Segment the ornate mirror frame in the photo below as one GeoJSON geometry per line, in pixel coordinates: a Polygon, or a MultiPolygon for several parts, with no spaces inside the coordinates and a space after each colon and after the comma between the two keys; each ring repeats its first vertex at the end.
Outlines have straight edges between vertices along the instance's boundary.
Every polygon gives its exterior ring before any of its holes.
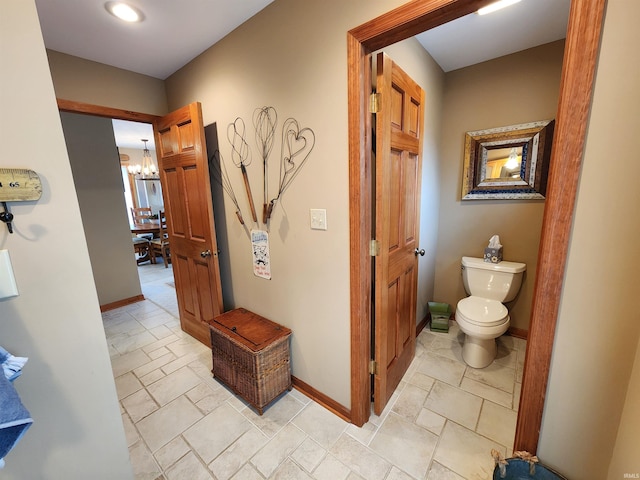
{"type": "MultiPolygon", "coordinates": [[[[465,133],[464,163],[462,183],[462,200],[500,199],[545,199],[554,124],[553,120],[541,121],[483,130],[472,131],[465,133]],[[514,161],[518,166],[511,169],[501,168],[502,172],[496,177],[490,172],[491,152],[502,152],[510,149],[514,156],[517,150],[520,154],[514,161]]],[[[505,162],[496,159],[499,165],[505,162]]]]}
{"type": "MultiPolygon", "coordinates": [[[[517,422],[514,449],[536,453],[541,425],[552,351],[581,163],[584,148],[606,0],[572,0],[567,33],[554,140],[540,243],[537,274],[526,353],[521,397],[517,422]]],[[[475,11],[493,0],[414,0],[347,32],[348,109],[350,226],[351,344],[351,405],[350,416],[352,423],[361,426],[370,418],[371,385],[368,367],[371,357],[371,259],[368,254],[371,235],[371,120],[366,107],[371,84],[370,58],[372,52],[475,11]]]]}

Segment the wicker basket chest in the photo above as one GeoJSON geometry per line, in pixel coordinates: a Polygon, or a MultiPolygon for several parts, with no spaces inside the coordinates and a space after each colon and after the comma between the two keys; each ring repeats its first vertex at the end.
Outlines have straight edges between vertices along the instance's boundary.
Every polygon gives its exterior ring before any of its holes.
{"type": "Polygon", "coordinates": [[[291,330],[243,308],[238,308],[216,317],[209,323],[210,329],[213,363],[212,374],[257,409],[258,413],[262,415],[264,407],[286,390],[291,390],[290,345],[289,339],[291,330]]]}

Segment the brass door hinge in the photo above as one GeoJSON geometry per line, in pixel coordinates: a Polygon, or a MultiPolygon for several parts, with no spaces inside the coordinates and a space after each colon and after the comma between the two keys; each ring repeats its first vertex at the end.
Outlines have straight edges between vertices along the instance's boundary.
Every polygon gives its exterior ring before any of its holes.
{"type": "Polygon", "coordinates": [[[375,375],[376,373],[377,375],[377,363],[375,360],[371,360],[369,364],[369,374],[375,375]]]}
{"type": "Polygon", "coordinates": [[[369,112],[372,113],[376,113],[380,111],[381,105],[381,94],[379,93],[371,93],[369,99],[369,112]]]}
{"type": "Polygon", "coordinates": [[[380,246],[378,241],[374,239],[373,238],[370,242],[370,256],[374,257],[379,255],[379,252],[380,246]]]}

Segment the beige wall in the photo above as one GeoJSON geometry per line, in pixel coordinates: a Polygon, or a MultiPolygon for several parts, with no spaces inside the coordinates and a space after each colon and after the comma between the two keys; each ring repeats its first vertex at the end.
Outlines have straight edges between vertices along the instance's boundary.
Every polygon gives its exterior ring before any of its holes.
{"type": "Polygon", "coordinates": [[[635,360],[623,410],[619,426],[613,454],[608,473],[608,480],[617,480],[624,478],[624,474],[640,474],[640,442],[638,442],[638,425],[640,425],[640,348],[637,348],[635,360]]]}
{"type": "Polygon", "coordinates": [[[2,167],[32,168],[40,175],[44,193],[38,202],[10,203],[14,218],[14,233],[10,235],[4,225],[0,230],[0,248],[9,250],[20,296],[0,302],[0,339],[3,346],[15,355],[29,357],[22,376],[15,382],[16,389],[35,422],[6,459],[6,465],[0,476],[8,480],[37,479],[131,479],[132,475],[124,433],[79,209],[34,1],[30,0],[3,0],[0,18],[0,106],[0,141],[3,146],[2,167]]]}
{"type": "Polygon", "coordinates": [[[53,77],[56,97],[62,99],[127,110],[148,114],[161,115],[168,114],[164,81],[148,76],[113,67],[54,51],[47,50],[51,75],[53,77]]]}
{"type": "MultiPolygon", "coordinates": [[[[222,251],[221,256],[229,255],[231,285],[223,285],[223,289],[232,289],[235,304],[257,312],[292,329],[292,367],[294,375],[345,406],[350,407],[349,231],[348,198],[346,31],[402,3],[398,1],[364,2],[278,0],[166,80],[170,110],[196,100],[202,103],[205,124],[217,122],[221,151],[230,168],[229,173],[245,220],[250,218],[247,200],[239,170],[233,167],[226,126],[241,116],[251,133],[253,110],[266,105],[276,107],[280,126],[287,117],[295,117],[302,126],[312,128],[316,136],[316,145],[304,168],[276,206],[270,224],[270,246],[272,279],[268,281],[254,276],[251,265],[251,247],[247,230],[237,221],[229,198],[225,199],[228,251],[222,251]],[[312,207],[327,209],[328,231],[310,230],[309,211],[312,207]]],[[[262,203],[262,167],[252,134],[247,138],[254,156],[248,172],[256,203],[262,203]]],[[[281,133],[278,129],[278,138],[270,160],[269,198],[274,198],[278,180],[281,133]]]]}
{"type": "MultiPolygon", "coordinates": [[[[346,78],[345,31],[403,2],[366,3],[361,1],[297,5],[292,0],[278,1],[168,81],[171,109],[195,99],[205,102],[205,120],[213,121],[219,111],[242,115],[247,123],[256,105],[273,104],[282,116],[292,115],[316,130],[320,144],[275,215],[271,233],[275,238],[274,281],[261,285],[244,271],[233,287],[250,303],[270,312],[280,311],[282,279],[296,274],[300,284],[291,286],[284,313],[320,339],[331,338],[331,343],[296,345],[311,352],[311,362],[325,362],[324,370],[313,386],[336,385],[326,393],[348,405],[343,391],[349,386],[342,374],[348,366],[348,327],[341,323],[333,333],[335,315],[342,320],[348,303],[346,119],[346,78]],[[329,231],[308,232],[308,208],[328,208],[329,231]],[[300,59],[313,58],[317,68],[304,68],[294,82],[288,80],[300,59]],[[298,244],[320,247],[308,260],[298,244]],[[281,14],[290,29],[269,29],[281,14]],[[279,50],[289,36],[309,39],[279,50]],[[253,76],[265,82],[244,88],[253,76]],[[244,51],[239,35],[256,51],[244,51]],[[246,62],[233,61],[234,55],[246,55],[246,62]],[[303,201],[295,189],[309,191],[303,201]],[[317,126],[316,117],[332,119],[317,126]],[[299,19],[313,18],[312,25],[299,19]]],[[[567,271],[539,449],[540,458],[572,478],[606,478],[608,472],[637,472],[637,382],[638,317],[631,300],[638,297],[638,220],[627,215],[639,201],[634,175],[618,175],[612,166],[611,143],[618,151],[634,152],[638,120],[638,62],[628,48],[639,43],[640,5],[634,0],[609,0],[602,50],[567,271]],[[594,262],[594,252],[607,252],[607,260],[594,262]],[[636,422],[619,430],[620,420],[636,422]]],[[[3,65],[24,68],[22,58],[30,58],[28,76],[12,75],[13,69],[3,69],[2,82],[9,80],[12,90],[1,89],[3,109],[19,116],[24,103],[39,105],[38,116],[25,119],[33,128],[0,128],[0,132],[28,145],[34,130],[45,135],[30,166],[43,171],[63,197],[47,208],[50,200],[12,208],[18,220],[25,215],[52,230],[46,242],[25,242],[15,235],[1,239],[10,248],[22,296],[0,304],[2,345],[24,356],[35,350],[31,377],[27,371],[17,385],[29,407],[36,408],[43,430],[32,428],[9,458],[4,473],[15,479],[20,468],[40,468],[52,478],[74,478],[55,474],[69,466],[92,473],[87,464],[106,465],[104,472],[119,470],[126,455],[118,432],[117,409],[102,332],[97,332],[97,299],[87,286],[92,281],[83,244],[77,242],[82,232],[63,145],[50,87],[42,84],[47,74],[38,59],[43,56],[41,40],[29,36],[9,64],[3,56],[3,65]],[[61,208],[65,216],[64,236],[53,217],[61,208]],[[46,460],[34,464],[34,443],[46,460]],[[61,378],[66,368],[72,368],[72,380],[61,378]],[[50,257],[51,244],[61,249],[56,257],[50,257]],[[70,325],[78,337],[68,338],[65,333],[70,325]],[[91,393],[78,388],[79,383],[93,387],[91,393]],[[84,363],[77,366],[75,354],[81,355],[84,363]],[[44,264],[38,259],[45,257],[53,263],[44,264]]],[[[37,30],[32,2],[11,2],[11,25],[1,25],[0,36],[7,45],[37,30]]],[[[232,251],[234,263],[249,265],[245,233],[232,221],[229,235],[238,246],[232,251]]],[[[221,139],[234,114],[219,119],[221,139]]],[[[95,91],[85,101],[99,104],[100,92],[95,91]]],[[[298,362],[298,368],[305,373],[314,366],[298,362]]],[[[130,478],[130,474],[117,472],[111,478],[130,478]]],[[[252,185],[261,184],[253,171],[252,185]]],[[[512,244],[504,242],[508,257],[512,244]]]]}
{"type": "Polygon", "coordinates": [[[142,295],[131,239],[131,235],[123,191],[123,184],[117,148],[115,142],[111,119],[71,113],[61,112],[61,117],[64,134],[87,242],[93,275],[100,305],[105,305],[142,295]]]}
{"type": "Polygon", "coordinates": [[[618,164],[637,168],[637,133],[640,129],[639,104],[640,63],[631,46],[640,44],[640,3],[635,0],[609,0],[607,8],[585,151],[555,340],[538,455],[569,478],[605,479],[608,472],[640,473],[638,403],[637,384],[638,368],[633,366],[640,337],[640,324],[637,306],[640,290],[637,277],[640,266],[640,224],[637,213],[640,197],[636,175],[618,164]],[[623,157],[612,155],[612,151],[630,153],[623,157]],[[635,423],[623,426],[621,419],[635,423]],[[611,463],[614,447],[616,464],[611,463]]]}
{"type": "Polygon", "coordinates": [[[527,263],[527,270],[520,293],[516,299],[508,305],[510,311],[512,328],[528,330],[544,204],[544,200],[461,200],[461,189],[463,166],[465,132],[543,120],[554,119],[556,114],[564,45],[564,40],[545,45],[451,72],[446,74],[442,121],[442,136],[440,166],[440,189],[438,236],[435,287],[435,299],[455,306],[460,299],[466,296],[462,282],[460,263],[462,256],[482,257],[489,240],[494,234],[498,234],[504,249],[504,260],[527,263]]]}

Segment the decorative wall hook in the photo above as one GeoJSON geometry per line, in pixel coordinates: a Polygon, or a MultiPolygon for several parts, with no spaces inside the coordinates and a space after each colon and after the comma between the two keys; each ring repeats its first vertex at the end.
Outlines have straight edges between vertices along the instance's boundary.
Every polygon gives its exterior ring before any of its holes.
{"type": "Polygon", "coordinates": [[[0,221],[6,223],[8,229],[10,234],[13,234],[12,221],[14,217],[12,213],[8,210],[8,207],[6,202],[2,202],[2,204],[4,211],[0,213],[0,221]]]}
{"type": "Polygon", "coordinates": [[[42,192],[42,186],[38,174],[32,170],[12,168],[0,168],[0,198],[4,211],[0,213],[0,221],[4,222],[8,227],[9,233],[13,233],[12,223],[14,216],[8,209],[7,202],[24,201],[34,201],[40,199],[42,192]]]}

